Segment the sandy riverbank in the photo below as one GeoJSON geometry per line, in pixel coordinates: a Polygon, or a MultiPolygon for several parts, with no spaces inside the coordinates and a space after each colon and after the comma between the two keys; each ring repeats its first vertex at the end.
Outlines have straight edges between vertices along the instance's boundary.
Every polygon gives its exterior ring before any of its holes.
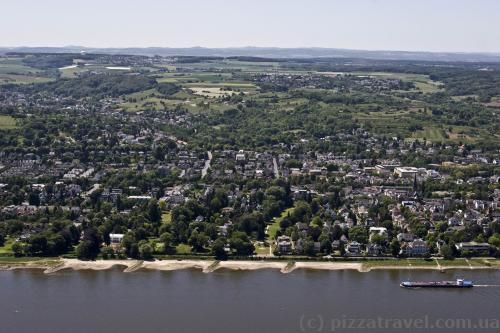
{"type": "Polygon", "coordinates": [[[298,269],[324,270],[356,270],[360,272],[364,272],[362,263],[353,263],[331,262],[295,262],[295,264],[289,268],[288,272],[298,269]]]}
{"type": "Polygon", "coordinates": [[[142,262],[137,260],[105,260],[87,261],[83,261],[76,259],[62,259],[59,264],[53,265],[52,267],[48,267],[45,271],[45,273],[52,273],[63,270],[67,269],[80,270],[107,270],[117,266],[125,268],[124,272],[131,271],[136,267],[141,265],[142,262]]]}
{"type": "Polygon", "coordinates": [[[199,269],[204,272],[208,272],[210,267],[217,262],[206,260],[156,260],[154,261],[147,261],[143,262],[141,266],[136,269],[145,269],[154,270],[169,271],[185,269],[199,269]]]}
{"type": "Polygon", "coordinates": [[[471,265],[467,266],[462,264],[432,265],[421,265],[415,264],[403,265],[399,262],[378,264],[378,265],[368,262],[338,262],[302,261],[295,262],[262,260],[249,261],[239,260],[220,261],[208,260],[157,260],[151,261],[129,260],[107,260],[85,261],[74,259],[59,259],[31,261],[28,258],[25,262],[0,262],[0,269],[8,270],[28,268],[29,269],[43,269],[45,273],[49,274],[68,269],[77,270],[107,270],[116,267],[122,267],[124,272],[131,272],[143,269],[150,270],[170,271],[186,269],[198,269],[205,273],[209,273],[220,269],[237,270],[247,270],[276,269],[283,273],[289,273],[298,269],[321,270],[355,270],[359,272],[368,272],[372,270],[464,270],[487,269],[500,269],[500,265],[471,265]]]}

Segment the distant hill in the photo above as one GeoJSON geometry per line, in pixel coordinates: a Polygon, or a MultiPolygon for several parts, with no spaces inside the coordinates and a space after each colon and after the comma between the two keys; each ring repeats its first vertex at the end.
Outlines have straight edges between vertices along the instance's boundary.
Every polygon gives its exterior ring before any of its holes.
{"type": "Polygon", "coordinates": [[[500,62],[500,53],[467,53],[433,52],[389,51],[375,51],[359,50],[324,48],[279,48],[257,47],[227,48],[205,48],[201,47],[183,48],[150,47],[148,48],[92,48],[76,46],[69,46],[65,47],[18,47],[12,48],[0,47],[0,55],[9,52],[44,53],[71,53],[85,51],[89,53],[118,54],[141,55],[152,56],[156,55],[163,56],[219,56],[223,57],[236,56],[265,57],[263,58],[360,58],[382,60],[406,60],[429,61],[454,62],[500,62]]]}

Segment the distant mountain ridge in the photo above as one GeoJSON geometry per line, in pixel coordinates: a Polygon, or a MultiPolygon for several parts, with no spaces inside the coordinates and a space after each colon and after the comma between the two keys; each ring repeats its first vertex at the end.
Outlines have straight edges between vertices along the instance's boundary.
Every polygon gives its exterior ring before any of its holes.
{"type": "Polygon", "coordinates": [[[90,53],[117,54],[140,55],[152,56],[156,55],[163,56],[210,56],[219,57],[242,56],[270,58],[359,58],[379,60],[404,60],[427,61],[454,62],[500,62],[500,53],[470,53],[436,52],[392,51],[377,51],[342,49],[330,48],[293,48],[259,47],[217,48],[194,47],[186,48],[153,47],[141,48],[136,47],[126,48],[98,48],[75,46],[67,46],[65,47],[0,47],[0,54],[11,52],[40,53],[77,53],[83,51],[90,53]]]}

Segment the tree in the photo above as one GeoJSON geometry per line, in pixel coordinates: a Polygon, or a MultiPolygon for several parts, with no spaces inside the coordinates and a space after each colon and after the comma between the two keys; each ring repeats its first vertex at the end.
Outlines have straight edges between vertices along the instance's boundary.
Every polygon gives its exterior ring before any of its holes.
{"type": "Polygon", "coordinates": [[[291,219],[295,222],[301,222],[308,223],[312,214],[311,208],[309,204],[308,203],[303,201],[300,201],[295,204],[295,208],[293,210],[291,214],[291,219]]]}
{"type": "Polygon", "coordinates": [[[205,249],[204,248],[208,243],[208,236],[206,236],[203,232],[199,232],[196,230],[192,232],[191,236],[188,241],[188,244],[197,252],[201,252],[205,249]]]}
{"type": "Polygon", "coordinates": [[[335,240],[339,240],[343,234],[342,229],[338,224],[336,224],[333,226],[332,235],[332,239],[335,240]]]}
{"type": "Polygon", "coordinates": [[[500,234],[496,233],[494,234],[488,239],[488,243],[496,247],[500,247],[500,234]]]}
{"type": "Polygon", "coordinates": [[[225,246],[226,242],[224,238],[218,238],[213,242],[212,247],[212,253],[215,257],[215,258],[219,260],[223,260],[227,259],[227,254],[225,250],[225,246]]]}
{"type": "Polygon", "coordinates": [[[40,198],[38,193],[36,192],[30,192],[28,197],[28,201],[30,205],[39,206],[40,204],[40,198]]]}
{"type": "Polygon", "coordinates": [[[113,248],[109,246],[108,246],[101,248],[101,252],[103,259],[107,259],[114,258],[115,256],[115,254],[113,248]]]}
{"type": "Polygon", "coordinates": [[[161,220],[161,211],[157,201],[157,200],[152,199],[148,204],[148,216],[150,221],[153,222],[157,223],[158,222],[161,220]]]}
{"type": "Polygon", "coordinates": [[[265,223],[262,214],[254,213],[252,214],[244,214],[240,219],[238,223],[238,229],[245,232],[249,234],[255,231],[258,239],[263,239],[265,235],[265,223]]]}
{"type": "Polygon", "coordinates": [[[307,238],[303,240],[303,251],[306,255],[310,256],[314,256],[315,255],[314,242],[312,238],[311,237],[307,237],[307,238]]]}
{"type": "Polygon", "coordinates": [[[97,251],[96,253],[94,243],[88,240],[83,240],[76,248],[76,254],[79,260],[94,260],[97,256],[97,251]]]}
{"type": "Polygon", "coordinates": [[[140,245],[139,243],[139,253],[141,258],[147,260],[151,259],[153,256],[153,249],[150,244],[145,241],[142,241],[140,245]]]}
{"type": "Polygon", "coordinates": [[[128,232],[130,233],[125,234],[122,240],[122,244],[121,244],[125,250],[125,253],[128,257],[133,258],[137,258],[139,254],[138,248],[137,241],[133,232],[128,232]]]}
{"type": "Polygon", "coordinates": [[[440,252],[444,259],[448,260],[452,260],[454,259],[454,255],[452,250],[450,246],[445,244],[446,245],[441,246],[440,251],[440,252]]]}
{"type": "Polygon", "coordinates": [[[395,238],[391,241],[390,245],[390,249],[393,256],[396,257],[399,255],[400,251],[400,245],[399,241],[395,238]]]}
{"type": "Polygon", "coordinates": [[[62,233],[55,233],[48,238],[48,252],[47,254],[53,255],[57,255],[65,253],[68,249],[70,242],[69,236],[68,234],[68,239],[65,238],[62,233]]]}
{"type": "Polygon", "coordinates": [[[0,247],[3,247],[5,243],[5,235],[2,233],[0,233],[0,247]]]}
{"type": "Polygon", "coordinates": [[[12,250],[14,254],[14,256],[18,257],[23,255],[24,253],[24,248],[25,248],[23,244],[19,242],[15,242],[12,246],[12,250]]]}
{"type": "Polygon", "coordinates": [[[160,241],[162,242],[164,249],[164,253],[167,254],[171,254],[175,253],[175,247],[173,241],[173,237],[170,233],[166,232],[160,235],[160,241]]]}
{"type": "Polygon", "coordinates": [[[101,241],[99,236],[96,230],[92,228],[84,229],[84,234],[82,242],[78,245],[76,250],[78,258],[84,260],[93,260],[99,255],[101,241]]]}
{"type": "Polygon", "coordinates": [[[348,233],[349,235],[349,240],[354,241],[355,241],[362,244],[366,244],[368,240],[367,231],[365,227],[359,226],[355,226],[351,228],[350,228],[348,233]]]}
{"type": "Polygon", "coordinates": [[[29,251],[31,255],[46,255],[48,252],[48,241],[46,236],[41,234],[34,234],[36,235],[32,235],[29,239],[29,251]]]}
{"type": "Polygon", "coordinates": [[[242,232],[234,232],[229,240],[229,245],[230,243],[231,248],[235,249],[237,255],[247,256],[253,254],[253,253],[255,249],[254,245],[253,245],[246,234],[242,232]]]}
{"type": "Polygon", "coordinates": [[[374,244],[376,244],[382,246],[386,243],[386,238],[383,236],[379,234],[373,234],[371,237],[370,242],[374,244]]]}
{"type": "Polygon", "coordinates": [[[325,234],[321,234],[318,239],[318,240],[320,243],[321,252],[326,253],[326,254],[331,253],[332,249],[331,239],[330,239],[329,235],[325,234]]]}

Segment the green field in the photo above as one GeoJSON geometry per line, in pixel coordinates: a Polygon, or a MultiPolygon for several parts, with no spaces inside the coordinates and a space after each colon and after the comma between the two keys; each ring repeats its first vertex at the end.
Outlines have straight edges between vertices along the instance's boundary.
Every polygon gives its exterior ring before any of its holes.
{"type": "Polygon", "coordinates": [[[0,58],[0,74],[13,74],[24,75],[35,74],[40,72],[40,70],[24,65],[22,59],[14,58],[0,58]]]}
{"type": "Polygon", "coordinates": [[[22,59],[14,58],[0,58],[0,85],[11,84],[23,84],[40,83],[47,82],[53,80],[52,78],[46,77],[42,75],[40,70],[38,69],[27,66],[23,63],[22,59]]]}
{"type": "Polygon", "coordinates": [[[10,116],[8,116],[0,115],[0,130],[13,129],[17,128],[17,124],[16,119],[10,116]]]}
{"type": "Polygon", "coordinates": [[[24,84],[41,83],[53,81],[54,79],[46,77],[28,75],[16,74],[1,74],[0,72],[0,85],[11,84],[24,84]]]}
{"type": "Polygon", "coordinates": [[[410,138],[417,139],[424,139],[437,142],[464,142],[473,143],[479,139],[494,138],[498,138],[498,135],[492,135],[483,129],[465,126],[449,126],[441,128],[430,125],[431,126],[425,126],[424,129],[413,133],[410,138]]]}
{"type": "Polygon", "coordinates": [[[426,127],[422,130],[414,133],[412,135],[413,138],[417,138],[421,139],[424,138],[431,141],[444,141],[447,139],[445,130],[439,128],[431,127],[426,127]]]}

